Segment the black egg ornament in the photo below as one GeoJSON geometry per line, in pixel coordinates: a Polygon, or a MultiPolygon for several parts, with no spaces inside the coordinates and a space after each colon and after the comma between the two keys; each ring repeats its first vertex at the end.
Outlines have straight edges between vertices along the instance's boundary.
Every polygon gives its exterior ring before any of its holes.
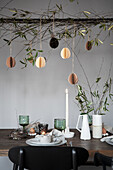
{"type": "Polygon", "coordinates": [[[57,38],[53,37],[52,37],[50,41],[50,47],[55,49],[56,48],[58,47],[59,43],[57,38]]]}

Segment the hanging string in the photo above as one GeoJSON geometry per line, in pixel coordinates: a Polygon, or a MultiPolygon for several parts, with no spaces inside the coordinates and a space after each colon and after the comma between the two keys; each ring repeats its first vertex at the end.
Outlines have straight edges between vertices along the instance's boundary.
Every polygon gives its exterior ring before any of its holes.
{"type": "Polygon", "coordinates": [[[72,73],[74,73],[74,49],[75,43],[74,38],[73,36],[72,47],[72,73]]]}
{"type": "MultiPolygon", "coordinates": [[[[32,39],[30,42],[29,48],[30,46],[30,51],[32,51],[32,39]]],[[[32,57],[32,52],[30,52],[30,57],[32,57]]]]}
{"type": "Polygon", "coordinates": [[[54,35],[55,23],[54,24],[55,14],[53,11],[53,37],[54,35]]]}
{"type": "Polygon", "coordinates": [[[29,44],[31,50],[32,48],[32,39],[30,42],[30,46],[29,44]]]}
{"type": "MultiPolygon", "coordinates": [[[[72,73],[74,73],[74,52],[75,42],[75,38],[74,40],[75,36],[73,36],[72,43],[72,73]]],[[[76,25],[74,23],[74,35],[76,30],[76,25]]]]}
{"type": "Polygon", "coordinates": [[[90,29],[88,29],[88,42],[90,38],[90,29]]]}
{"type": "Polygon", "coordinates": [[[40,50],[42,50],[42,29],[41,18],[40,19],[40,50]]]}
{"type": "Polygon", "coordinates": [[[65,47],[67,47],[66,38],[67,38],[66,34],[67,26],[65,24],[65,47]]]}
{"type": "Polygon", "coordinates": [[[9,46],[10,50],[10,57],[12,57],[12,41],[11,43],[12,37],[12,25],[10,25],[10,48],[9,46]]]}

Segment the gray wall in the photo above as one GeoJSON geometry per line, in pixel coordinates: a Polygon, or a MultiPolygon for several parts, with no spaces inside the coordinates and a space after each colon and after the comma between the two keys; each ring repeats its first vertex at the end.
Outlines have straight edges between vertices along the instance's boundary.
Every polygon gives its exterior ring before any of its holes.
{"type": "MultiPolygon", "coordinates": [[[[13,69],[7,69],[6,65],[5,65],[7,57],[9,56],[9,47],[6,46],[0,49],[0,128],[18,128],[18,123],[17,118],[19,114],[28,114],[30,117],[30,121],[38,120],[41,122],[48,123],[50,128],[54,127],[53,126],[54,118],[65,118],[65,88],[69,88],[69,124],[70,128],[75,128],[77,120],[79,113],[79,109],[75,103],[76,87],[71,86],[68,82],[68,77],[71,72],[71,58],[67,60],[63,60],[60,56],[60,51],[64,46],[63,41],[61,41],[59,47],[53,51],[49,46],[49,40],[45,41],[47,42],[43,42],[43,46],[44,54],[48,61],[46,67],[42,69],[38,69],[29,65],[26,69],[21,69],[21,65],[18,60],[22,59],[26,54],[23,50],[16,59],[16,67],[13,69]]],[[[104,60],[103,67],[101,73],[103,80],[102,84],[107,78],[111,62],[113,62],[113,47],[108,44],[113,43],[113,38],[112,33],[109,39],[108,37],[102,46],[101,44],[99,47],[93,47],[91,51],[86,51],[84,45],[87,40],[87,37],[83,40],[80,41],[79,45],[76,49],[79,59],[85,70],[91,84],[94,82],[98,74],[102,60],[104,60]]],[[[85,1],[79,0],[79,6],[75,3],[70,3],[69,1],[51,0],[51,7],[57,3],[58,4],[62,3],[66,12],[69,13],[76,14],[80,11],[84,10],[89,11],[95,11],[98,13],[104,14],[109,12],[109,15],[112,11],[113,1],[109,0],[108,1],[104,0],[96,1],[98,0],[87,0],[85,1]]],[[[11,1],[13,2],[7,6],[13,8],[13,7],[23,9],[34,11],[41,11],[41,9],[47,9],[48,4],[49,0],[44,1],[44,0],[39,1],[35,0],[30,1],[24,1],[20,0],[18,1],[11,1]]],[[[87,83],[81,68],[76,58],[75,59],[75,72],[78,76],[79,80],[79,83],[83,85],[87,88],[87,83]]],[[[108,125],[113,126],[113,120],[112,105],[109,111],[103,118],[103,122],[108,125]]],[[[0,158],[0,170],[9,170],[9,164],[7,158],[0,158]],[[7,165],[7,168],[4,166],[7,165]]],[[[15,56],[18,52],[23,46],[23,45],[16,42],[11,45],[13,45],[13,56],[15,56]]],[[[4,6],[9,0],[4,0],[2,3],[0,0],[0,6],[4,6]]],[[[5,9],[1,13],[11,15],[5,9]]],[[[100,39],[103,40],[103,38],[106,33],[101,35],[100,39]]],[[[0,46],[4,45],[2,39],[0,42],[0,46]]],[[[111,76],[113,79],[113,70],[111,70],[111,76]]],[[[69,40],[70,46],[72,46],[72,42],[69,40]]],[[[77,40],[75,38],[75,44],[77,44],[77,40]]],[[[95,32],[97,28],[93,30],[95,32]]],[[[94,33],[91,34],[94,36],[94,33]]]]}

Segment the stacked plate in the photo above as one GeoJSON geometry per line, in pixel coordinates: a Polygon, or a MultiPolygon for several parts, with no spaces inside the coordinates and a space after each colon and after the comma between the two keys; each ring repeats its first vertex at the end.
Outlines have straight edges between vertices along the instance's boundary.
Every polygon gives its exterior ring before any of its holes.
{"type": "Polygon", "coordinates": [[[35,137],[37,138],[34,138],[26,140],[26,142],[28,145],[35,146],[57,146],[65,144],[67,141],[66,140],[62,140],[59,138],[55,138],[55,140],[49,143],[41,143],[40,141],[40,137],[35,137]]]}

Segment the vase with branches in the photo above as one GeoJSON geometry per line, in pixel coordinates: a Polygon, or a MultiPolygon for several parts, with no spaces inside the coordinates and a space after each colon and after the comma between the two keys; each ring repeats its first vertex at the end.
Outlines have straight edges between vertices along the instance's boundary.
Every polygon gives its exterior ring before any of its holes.
{"type": "Polygon", "coordinates": [[[102,88],[101,87],[101,91],[99,88],[99,84],[102,78],[101,77],[97,77],[95,82],[92,87],[90,85],[90,89],[88,92],[87,90],[85,91],[81,85],[77,85],[78,92],[75,98],[77,100],[78,106],[79,104],[81,114],[88,114],[89,117],[90,113],[96,114],[99,115],[103,115],[108,111],[110,110],[108,110],[109,104],[109,100],[110,98],[113,103],[113,101],[112,96],[113,98],[113,93],[111,93],[111,89],[112,81],[111,77],[107,79],[102,88]]]}

